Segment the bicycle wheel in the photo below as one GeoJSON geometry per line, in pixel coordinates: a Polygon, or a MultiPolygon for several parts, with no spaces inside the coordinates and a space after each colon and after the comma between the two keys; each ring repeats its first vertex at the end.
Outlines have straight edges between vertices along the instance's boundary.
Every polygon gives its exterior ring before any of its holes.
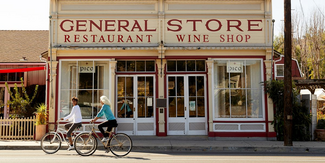
{"type": "Polygon", "coordinates": [[[48,154],[53,154],[55,153],[60,149],[61,145],[61,139],[59,135],[57,133],[51,132],[52,133],[48,133],[43,136],[41,140],[41,147],[44,152],[48,154]]]}
{"type": "Polygon", "coordinates": [[[123,133],[117,133],[119,134],[115,134],[109,141],[109,146],[110,150],[114,155],[119,157],[126,156],[131,150],[133,145],[132,142],[131,138],[127,135],[123,133]]]}
{"type": "Polygon", "coordinates": [[[92,135],[88,133],[82,133],[78,135],[77,135],[74,141],[74,145],[76,152],[80,155],[85,156],[89,156],[93,154],[97,149],[97,142],[96,138],[92,135]]]}

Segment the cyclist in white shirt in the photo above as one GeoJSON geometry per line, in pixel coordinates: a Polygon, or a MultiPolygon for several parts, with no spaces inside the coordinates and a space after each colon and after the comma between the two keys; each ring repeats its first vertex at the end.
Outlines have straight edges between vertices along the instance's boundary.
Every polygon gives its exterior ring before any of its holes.
{"type": "Polygon", "coordinates": [[[74,149],[73,144],[72,138],[71,137],[72,133],[75,129],[76,128],[81,126],[82,124],[82,117],[79,105],[78,104],[78,99],[77,97],[74,97],[70,100],[72,100],[73,107],[70,113],[70,114],[63,118],[60,119],[63,120],[67,120],[72,122],[65,124],[65,129],[68,130],[67,135],[67,136],[69,140],[70,145],[68,149],[70,151],[72,149],[74,149]]]}

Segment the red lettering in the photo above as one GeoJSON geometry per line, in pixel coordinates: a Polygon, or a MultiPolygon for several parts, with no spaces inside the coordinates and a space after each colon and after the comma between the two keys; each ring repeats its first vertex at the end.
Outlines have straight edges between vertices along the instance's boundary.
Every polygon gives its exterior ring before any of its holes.
{"type": "Polygon", "coordinates": [[[129,21],[127,20],[118,20],[118,31],[122,31],[121,30],[122,27],[125,31],[129,32],[130,31],[126,28],[129,26],[129,21]],[[122,25],[122,22],[125,22],[127,24],[122,25]]]}
{"type": "Polygon", "coordinates": [[[83,37],[83,39],[84,37],[83,42],[88,42],[88,35],[84,35],[83,37]]]}
{"type": "Polygon", "coordinates": [[[196,39],[199,43],[200,41],[200,35],[194,35],[194,42],[196,42],[196,39]]]}
{"type": "Polygon", "coordinates": [[[203,42],[209,42],[208,37],[210,36],[208,35],[203,35],[203,42]]]}
{"type": "Polygon", "coordinates": [[[227,42],[230,42],[230,39],[232,43],[233,41],[233,35],[227,35],[227,42]],[[232,37],[229,37],[230,36],[232,37]]]}
{"type": "Polygon", "coordinates": [[[248,31],[262,31],[263,28],[257,29],[252,29],[252,27],[259,27],[259,23],[257,24],[252,24],[252,22],[262,22],[262,20],[247,20],[248,22],[248,31]]]}
{"type": "Polygon", "coordinates": [[[148,29],[148,20],[144,20],[145,24],[145,30],[143,31],[156,31],[156,29],[148,29]]]}
{"type": "Polygon", "coordinates": [[[93,42],[95,42],[95,37],[96,39],[97,35],[91,35],[92,39],[93,37],[93,42]]]}
{"type": "Polygon", "coordinates": [[[191,42],[191,35],[188,35],[188,42],[191,42]]]}
{"type": "Polygon", "coordinates": [[[238,42],[242,42],[244,38],[243,37],[242,35],[237,35],[236,38],[237,43],[238,42]]]}
{"type": "Polygon", "coordinates": [[[123,39],[123,35],[118,35],[118,42],[124,42],[123,39]]]}
{"type": "Polygon", "coordinates": [[[74,35],[74,42],[80,42],[80,35],[74,35]]]}
{"type": "Polygon", "coordinates": [[[227,26],[227,31],[231,31],[230,28],[233,27],[237,28],[238,30],[243,32],[244,31],[240,28],[241,24],[241,21],[239,20],[227,20],[227,24],[228,28],[227,26]],[[237,22],[237,25],[231,25],[231,22],[237,22]]]}
{"type": "Polygon", "coordinates": [[[130,35],[129,35],[127,40],[125,41],[128,42],[130,41],[132,44],[133,41],[130,35]]]}
{"type": "Polygon", "coordinates": [[[252,37],[249,35],[245,35],[245,39],[246,37],[245,42],[249,42],[247,41],[252,37]]]}
{"type": "Polygon", "coordinates": [[[140,26],[137,20],[134,20],[135,22],[131,30],[132,31],[134,31],[135,27],[136,29],[137,27],[138,31],[143,31],[140,26]]]}
{"type": "Polygon", "coordinates": [[[220,36],[220,42],[224,42],[225,40],[224,36],[225,38],[225,36],[226,35],[222,34],[220,36]]]}
{"type": "Polygon", "coordinates": [[[105,31],[115,31],[115,27],[114,29],[108,29],[109,25],[110,26],[114,27],[115,24],[115,20],[105,20],[105,31]],[[114,22],[113,24],[109,24],[109,22],[114,22]]]}
{"type": "Polygon", "coordinates": [[[89,23],[90,21],[90,30],[88,31],[92,32],[92,27],[94,26],[100,31],[102,31],[102,20],[99,20],[100,24],[101,25],[96,24],[94,21],[90,20],[89,23]]]}
{"type": "Polygon", "coordinates": [[[65,32],[69,32],[73,31],[73,25],[72,27],[73,24],[73,21],[71,20],[65,20],[61,22],[60,25],[61,30],[65,32]],[[70,29],[68,30],[64,29],[63,26],[65,22],[71,22],[72,24],[70,27],[70,29]]]}
{"type": "Polygon", "coordinates": [[[152,35],[146,35],[148,42],[151,42],[151,39],[152,35]]]}
{"type": "Polygon", "coordinates": [[[102,34],[98,42],[102,42],[101,41],[105,42],[104,36],[102,34]]]}
{"type": "Polygon", "coordinates": [[[178,42],[183,42],[185,37],[185,35],[176,35],[178,40],[178,42]]]}
{"type": "Polygon", "coordinates": [[[168,27],[167,26],[167,31],[171,31],[176,32],[181,31],[182,27],[181,25],[176,24],[172,24],[173,21],[180,22],[178,23],[182,24],[182,21],[177,19],[172,19],[170,20],[166,23],[170,26],[175,26],[179,28],[175,29],[172,29],[168,27]]]}
{"type": "Polygon", "coordinates": [[[197,31],[196,26],[196,22],[202,22],[202,20],[187,20],[187,22],[192,22],[193,23],[193,27],[192,31],[197,31]]]}
{"type": "Polygon", "coordinates": [[[207,21],[205,25],[207,29],[208,30],[213,32],[218,31],[221,29],[222,25],[222,24],[219,20],[215,19],[211,19],[207,21]],[[213,21],[216,21],[218,24],[219,25],[217,29],[211,29],[209,25],[211,21],[212,22],[213,21]]]}
{"type": "Polygon", "coordinates": [[[108,42],[112,43],[114,40],[114,35],[109,35],[108,36],[108,42]],[[110,40],[110,37],[112,36],[112,40],[110,40]]]}
{"type": "Polygon", "coordinates": [[[143,35],[141,35],[141,39],[138,34],[137,36],[136,34],[137,39],[136,37],[136,41],[137,43],[140,39],[140,41],[143,42],[143,35]]]}
{"type": "Polygon", "coordinates": [[[70,36],[69,35],[65,35],[65,41],[63,42],[68,42],[66,41],[70,42],[69,38],[70,40],[70,36]]]}
{"type": "Polygon", "coordinates": [[[87,20],[76,20],[76,31],[79,32],[84,32],[88,29],[84,28],[86,29],[80,29],[80,27],[86,27],[87,20]],[[85,23],[86,24],[81,24],[81,23],[85,23]]]}

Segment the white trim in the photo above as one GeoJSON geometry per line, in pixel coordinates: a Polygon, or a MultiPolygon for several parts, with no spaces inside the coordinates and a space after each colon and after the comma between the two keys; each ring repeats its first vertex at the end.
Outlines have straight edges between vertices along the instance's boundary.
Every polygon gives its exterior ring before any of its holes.
{"type": "Polygon", "coordinates": [[[266,127],[265,123],[213,123],[213,131],[216,132],[266,132],[266,127]],[[219,124],[224,125],[238,125],[238,130],[217,130],[216,131],[215,126],[219,124]],[[263,125],[263,130],[242,130],[240,129],[241,125],[263,125]]]}
{"type": "MultiPolygon", "coordinates": [[[[277,66],[279,66],[283,65],[284,66],[284,64],[275,64],[274,66],[275,70],[274,71],[275,77],[284,77],[284,75],[282,76],[278,76],[277,71],[277,66]]],[[[284,67],[283,68],[283,73],[284,71],[284,67]]]]}
{"type": "MultiPolygon", "coordinates": [[[[263,65],[264,67],[263,60],[264,59],[256,58],[227,58],[229,59],[223,58],[215,58],[211,60],[213,60],[212,73],[213,74],[212,77],[212,97],[208,97],[211,99],[212,99],[212,106],[213,120],[220,121],[262,121],[266,120],[265,108],[265,100],[264,96],[265,94],[264,89],[264,85],[261,86],[262,100],[262,112],[263,118],[230,118],[232,117],[226,118],[216,118],[215,115],[215,103],[214,96],[215,96],[214,92],[215,88],[214,74],[215,66],[214,68],[215,61],[222,60],[237,60],[241,61],[245,60],[253,60],[260,61],[261,75],[261,82],[264,82],[264,70],[263,65]]],[[[246,90],[248,89],[246,88],[245,88],[246,90]]],[[[254,89],[249,89],[252,90],[254,89]]],[[[245,65],[246,67],[246,64],[245,65]]]]}

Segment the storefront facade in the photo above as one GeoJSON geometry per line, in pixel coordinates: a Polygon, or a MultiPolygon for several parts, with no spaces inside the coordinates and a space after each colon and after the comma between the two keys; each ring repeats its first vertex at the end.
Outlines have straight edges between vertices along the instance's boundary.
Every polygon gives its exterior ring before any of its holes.
{"type": "MultiPolygon", "coordinates": [[[[68,114],[71,109],[71,96],[77,96],[80,100],[80,105],[84,121],[87,122],[96,115],[100,108],[99,97],[105,95],[111,100],[113,112],[117,118],[119,125],[117,130],[132,135],[155,135],[159,136],[174,135],[207,135],[211,137],[253,137],[270,138],[276,136],[271,122],[273,118],[273,105],[264,92],[263,81],[270,79],[271,65],[271,48],[272,42],[271,35],[271,0],[238,0],[228,1],[220,0],[210,1],[160,0],[142,0],[130,1],[108,0],[95,1],[85,0],[78,1],[70,0],[51,0],[51,13],[52,55],[49,59],[53,79],[50,84],[53,88],[49,89],[50,123],[54,123],[60,118],[68,114]]],[[[88,131],[89,125],[85,123],[83,129],[88,131]]]]}

